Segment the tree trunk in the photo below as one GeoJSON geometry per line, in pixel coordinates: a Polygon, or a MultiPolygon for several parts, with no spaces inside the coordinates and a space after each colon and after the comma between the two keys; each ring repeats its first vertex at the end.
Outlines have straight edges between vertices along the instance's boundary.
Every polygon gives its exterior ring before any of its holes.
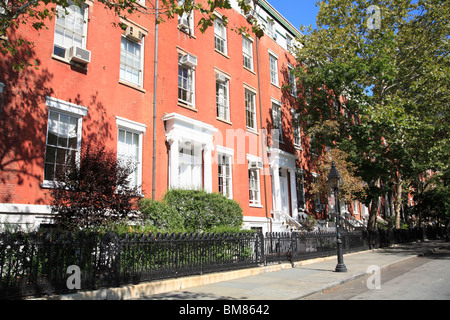
{"type": "MultiPolygon", "coordinates": [[[[376,226],[377,218],[379,203],[379,196],[376,196],[372,198],[372,203],[370,208],[368,224],[367,227],[368,231],[372,231],[372,232],[376,230],[376,226]]],[[[379,188],[380,184],[380,178],[379,178],[374,182],[374,186],[379,188]]]]}
{"type": "Polygon", "coordinates": [[[401,178],[400,173],[397,177],[397,180],[395,185],[396,189],[396,195],[394,203],[395,215],[395,226],[396,230],[401,228],[400,223],[401,214],[402,196],[403,182],[401,178]]]}

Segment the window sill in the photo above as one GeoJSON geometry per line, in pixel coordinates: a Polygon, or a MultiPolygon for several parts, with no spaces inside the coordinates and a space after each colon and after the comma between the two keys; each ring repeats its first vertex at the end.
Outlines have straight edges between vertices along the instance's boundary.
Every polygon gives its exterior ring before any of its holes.
{"type": "Polygon", "coordinates": [[[229,125],[233,125],[231,124],[233,123],[228,120],[221,118],[217,117],[216,119],[219,121],[223,122],[229,125]]]}
{"type": "Polygon", "coordinates": [[[41,184],[41,188],[50,189],[56,188],[55,187],[55,181],[49,180],[44,180],[41,184]]]}
{"type": "Polygon", "coordinates": [[[243,67],[244,69],[248,71],[254,75],[256,75],[255,71],[244,66],[243,67]]]}
{"type": "Polygon", "coordinates": [[[281,88],[278,84],[271,82],[271,85],[275,86],[276,88],[281,89],[281,88]]]}
{"type": "Polygon", "coordinates": [[[260,204],[249,204],[250,207],[257,208],[262,208],[264,207],[260,204]]]}
{"type": "Polygon", "coordinates": [[[230,59],[230,57],[226,54],[215,48],[215,50],[214,48],[215,52],[219,53],[219,54],[228,59],[230,59]]]}
{"type": "Polygon", "coordinates": [[[198,112],[198,110],[194,107],[186,104],[180,101],[178,101],[178,106],[189,110],[194,112],[198,112]]]}
{"type": "Polygon", "coordinates": [[[186,29],[182,27],[179,25],[177,26],[178,30],[182,32],[188,36],[193,39],[197,39],[197,37],[193,34],[193,30],[191,29],[186,29]]]}
{"type": "Polygon", "coordinates": [[[300,145],[296,145],[294,144],[295,149],[301,151],[303,151],[302,147],[300,145]]]}
{"type": "Polygon", "coordinates": [[[258,131],[252,128],[247,127],[247,129],[246,127],[247,132],[258,135],[260,134],[257,132],[258,131]]]}
{"type": "Polygon", "coordinates": [[[69,65],[74,66],[83,70],[87,71],[88,69],[86,65],[81,64],[73,62],[72,62],[69,60],[61,57],[54,54],[52,54],[51,57],[53,59],[69,65]]]}
{"type": "Polygon", "coordinates": [[[139,85],[133,84],[131,83],[121,79],[119,79],[119,84],[126,86],[139,91],[143,93],[146,93],[146,90],[141,87],[137,86],[139,85]]]}

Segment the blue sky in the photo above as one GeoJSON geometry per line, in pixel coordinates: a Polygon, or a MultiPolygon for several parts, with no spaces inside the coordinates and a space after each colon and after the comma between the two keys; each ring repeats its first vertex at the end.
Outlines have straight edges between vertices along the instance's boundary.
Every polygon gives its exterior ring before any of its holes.
{"type": "Polygon", "coordinates": [[[290,21],[293,26],[299,29],[300,25],[307,25],[311,24],[314,29],[316,26],[316,17],[318,12],[318,8],[315,4],[317,0],[267,0],[272,6],[288,20],[290,21]]]}

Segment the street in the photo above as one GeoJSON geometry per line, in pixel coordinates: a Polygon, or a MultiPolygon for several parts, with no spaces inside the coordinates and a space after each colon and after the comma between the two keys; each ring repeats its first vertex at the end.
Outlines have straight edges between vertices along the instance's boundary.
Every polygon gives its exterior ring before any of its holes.
{"type": "Polygon", "coordinates": [[[380,289],[368,289],[367,283],[372,284],[373,276],[366,276],[354,280],[333,288],[303,298],[303,300],[450,300],[450,250],[447,248],[427,255],[415,257],[402,262],[397,263],[385,268],[381,269],[380,276],[381,276],[380,289]]]}

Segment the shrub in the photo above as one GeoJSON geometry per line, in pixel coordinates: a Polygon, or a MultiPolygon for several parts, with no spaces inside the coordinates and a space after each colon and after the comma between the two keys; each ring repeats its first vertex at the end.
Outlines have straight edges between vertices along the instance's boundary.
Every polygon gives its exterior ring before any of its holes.
{"type": "Polygon", "coordinates": [[[222,227],[238,228],[242,226],[243,218],[242,209],[237,202],[217,193],[208,193],[202,190],[189,190],[171,189],[165,195],[163,201],[168,205],[175,209],[182,217],[186,231],[190,232],[207,231],[217,228],[222,227]]]}
{"type": "Polygon", "coordinates": [[[184,220],[178,211],[174,207],[170,206],[164,202],[154,201],[147,199],[140,200],[138,205],[143,217],[143,224],[153,226],[158,230],[163,232],[184,231],[184,220]]]}

